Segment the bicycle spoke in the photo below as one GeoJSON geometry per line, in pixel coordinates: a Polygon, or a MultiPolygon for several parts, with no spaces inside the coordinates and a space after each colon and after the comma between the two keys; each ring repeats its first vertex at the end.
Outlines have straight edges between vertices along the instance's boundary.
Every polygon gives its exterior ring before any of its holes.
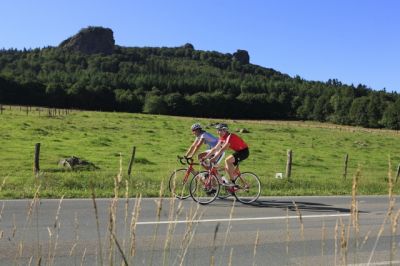
{"type": "Polygon", "coordinates": [[[189,182],[193,175],[192,174],[187,172],[187,169],[181,169],[175,170],[171,175],[169,179],[169,189],[173,196],[174,196],[180,199],[185,199],[189,197],[190,196],[189,189],[189,182]]]}
{"type": "Polygon", "coordinates": [[[257,200],[260,194],[261,190],[261,185],[259,179],[255,174],[248,172],[243,172],[235,181],[235,190],[234,194],[238,201],[242,202],[243,203],[249,203],[253,202],[257,200]]]}
{"type": "Polygon", "coordinates": [[[218,195],[220,188],[217,178],[213,175],[209,176],[207,172],[201,172],[192,178],[190,182],[190,194],[195,201],[201,204],[208,204],[215,200],[218,195]]]}

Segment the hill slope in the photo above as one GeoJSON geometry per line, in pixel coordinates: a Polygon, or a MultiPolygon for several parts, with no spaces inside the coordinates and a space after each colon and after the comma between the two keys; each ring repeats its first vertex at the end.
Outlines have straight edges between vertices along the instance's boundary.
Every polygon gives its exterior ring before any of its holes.
{"type": "Polygon", "coordinates": [[[214,51],[198,51],[191,43],[178,47],[123,47],[113,44],[112,30],[91,27],[64,41],[57,47],[19,51],[11,49],[0,51],[0,103],[37,105],[98,110],[137,112],[159,114],[258,119],[283,119],[327,121],[340,124],[359,125],[366,127],[383,127],[400,130],[400,97],[395,93],[388,93],[384,91],[374,91],[363,85],[356,86],[343,84],[335,79],[325,82],[307,81],[299,77],[291,77],[273,69],[251,64],[251,56],[244,50],[238,50],[232,54],[225,54],[214,51]],[[95,40],[105,41],[97,47],[95,40]]]}
{"type": "MultiPolygon", "coordinates": [[[[169,116],[120,113],[73,111],[68,114],[58,112],[49,117],[47,110],[32,109],[27,115],[26,110],[7,106],[1,115],[0,132],[0,156],[2,160],[0,166],[0,197],[31,197],[37,182],[41,184],[41,197],[91,197],[91,186],[95,186],[97,197],[112,196],[115,178],[120,171],[120,158],[122,163],[122,179],[128,179],[127,170],[132,150],[132,146],[136,146],[136,155],[129,187],[131,197],[141,192],[144,196],[158,196],[161,180],[165,184],[173,169],[183,167],[176,161],[176,155],[182,155],[193,141],[193,136],[190,131],[190,125],[199,120],[212,133],[216,133],[214,129],[207,126],[217,120],[173,117],[169,116]],[[71,171],[58,166],[59,159],[74,156],[93,162],[98,169],[71,171]],[[40,163],[40,179],[35,179],[32,170],[34,147],[37,142],[41,142],[40,163]]],[[[360,128],[335,126],[326,124],[305,122],[251,121],[233,121],[227,120],[232,131],[243,128],[248,129],[249,133],[239,133],[250,146],[250,157],[241,166],[242,171],[253,171],[260,176],[263,188],[262,195],[334,195],[351,193],[352,179],[359,167],[360,173],[358,186],[361,194],[387,194],[388,163],[389,155],[392,165],[392,178],[400,159],[400,147],[399,136],[396,132],[387,130],[364,130],[360,128]],[[287,148],[293,150],[292,178],[290,182],[286,179],[274,179],[275,173],[285,172],[287,148]],[[347,179],[343,180],[344,160],[346,154],[350,154],[347,179]]],[[[394,188],[398,194],[398,186],[394,188]]]]}

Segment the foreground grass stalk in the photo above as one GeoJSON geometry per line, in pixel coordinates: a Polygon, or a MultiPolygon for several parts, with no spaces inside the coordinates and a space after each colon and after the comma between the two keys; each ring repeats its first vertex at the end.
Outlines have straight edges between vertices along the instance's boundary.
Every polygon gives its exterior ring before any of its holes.
{"type": "MultiPolygon", "coordinates": [[[[117,239],[114,233],[112,232],[110,232],[111,235],[113,239],[114,240],[119,252],[123,259],[124,265],[128,266],[128,262],[122,248],[117,239]]],[[[114,265],[114,263],[110,263],[110,265],[114,265]]]]}
{"type": "Polygon", "coordinates": [[[253,252],[253,266],[257,265],[256,264],[256,255],[257,247],[259,243],[259,230],[257,230],[256,238],[255,240],[253,252]]]}
{"type": "Polygon", "coordinates": [[[130,234],[130,254],[131,258],[134,258],[136,250],[136,228],[138,219],[140,214],[141,208],[141,201],[142,197],[140,193],[139,195],[136,196],[135,204],[131,215],[130,234]]]}
{"type": "MultiPolygon", "coordinates": [[[[124,211],[125,209],[124,216],[124,231],[123,229],[124,234],[122,235],[126,236],[128,232],[127,233],[128,224],[128,220],[129,202],[129,181],[127,180],[125,180],[125,206],[124,211]]],[[[123,237],[123,241],[122,248],[125,254],[128,254],[128,252],[126,249],[126,237],[123,237]]]]}
{"type": "MultiPolygon", "coordinates": [[[[350,232],[353,230],[355,236],[353,249],[354,248],[353,264],[357,264],[357,254],[359,243],[359,222],[357,194],[358,190],[358,183],[361,176],[361,170],[360,165],[357,169],[356,173],[353,177],[352,184],[352,198],[350,210],[351,210],[351,214],[348,226],[347,233],[347,238],[346,243],[350,243],[350,232]],[[351,227],[350,229],[350,225],[351,223],[351,227]]],[[[347,257],[348,250],[346,250],[346,255],[347,257]]],[[[348,248],[348,246],[345,247],[348,248]]]]}
{"type": "Polygon", "coordinates": [[[84,265],[86,253],[87,249],[85,247],[83,254],[82,253],[81,264],[79,265],[83,266],[84,265]]]}
{"type": "Polygon", "coordinates": [[[182,241],[184,248],[182,253],[180,257],[180,261],[179,265],[181,266],[183,265],[186,254],[192,242],[195,235],[198,224],[198,222],[194,224],[193,220],[200,220],[203,215],[203,213],[200,213],[197,217],[197,214],[199,210],[199,204],[197,204],[197,207],[195,212],[193,216],[191,216],[191,217],[188,224],[187,229],[184,236],[184,241],[182,241]]]}
{"type": "Polygon", "coordinates": [[[372,230],[369,230],[365,236],[363,242],[361,244],[359,249],[362,250],[363,247],[368,240],[369,238],[370,233],[371,235],[372,230]]]}
{"type": "Polygon", "coordinates": [[[301,212],[300,211],[295,201],[292,201],[292,202],[294,206],[299,219],[300,225],[300,231],[301,237],[303,244],[303,251],[304,261],[304,265],[308,265],[307,264],[305,260],[306,260],[306,253],[305,240],[304,229],[304,225],[301,212]]]}
{"type": "Polygon", "coordinates": [[[338,245],[338,219],[336,219],[336,222],[334,230],[334,265],[337,265],[337,261],[338,245]]]}
{"type": "Polygon", "coordinates": [[[399,209],[396,214],[391,221],[391,246],[390,261],[393,261],[395,257],[396,251],[396,235],[398,223],[398,221],[400,214],[400,209],[399,209]]]}
{"type": "Polygon", "coordinates": [[[118,198],[116,198],[114,197],[111,202],[110,204],[109,213],[109,224],[108,228],[110,237],[109,238],[109,265],[114,265],[115,253],[114,244],[115,246],[115,241],[113,235],[115,235],[116,229],[116,213],[118,198]]]}
{"type": "MultiPolygon", "coordinates": [[[[34,194],[34,196],[29,205],[29,206],[26,218],[23,229],[22,230],[21,238],[18,242],[17,247],[17,252],[14,258],[14,264],[18,264],[17,262],[18,258],[21,258],[23,254],[24,246],[24,240],[27,228],[31,223],[34,210],[38,211],[38,205],[37,207],[39,201],[38,199],[39,197],[40,185],[38,185],[34,194]]],[[[16,235],[17,229],[16,223],[15,220],[15,215],[13,215],[13,220],[12,239],[14,240],[16,235]]],[[[37,245],[39,245],[39,240],[38,219],[38,214],[37,217],[37,221],[36,219],[37,224],[36,228],[37,236],[36,234],[37,240],[37,245]]],[[[39,254],[40,254],[40,250],[38,247],[36,255],[37,261],[41,261],[39,254]]],[[[35,257],[33,253],[32,255],[34,257],[35,257]]]]}
{"type": "Polygon", "coordinates": [[[98,246],[100,261],[100,265],[102,266],[104,265],[103,262],[102,243],[101,238],[99,221],[98,210],[96,202],[94,187],[92,185],[92,199],[95,213],[96,225],[98,241],[98,246]]]}
{"type": "Polygon", "coordinates": [[[229,220],[225,235],[223,245],[222,252],[226,251],[225,250],[225,246],[226,248],[227,241],[231,228],[231,222],[234,212],[235,207],[236,199],[234,199],[232,205],[229,216],[229,220]]]}
{"type": "MultiPolygon", "coordinates": [[[[172,223],[174,224],[169,224],[167,237],[169,240],[168,247],[166,247],[164,252],[168,252],[169,255],[171,252],[171,240],[174,235],[175,230],[177,225],[177,223],[172,223]]],[[[174,221],[176,222],[178,219],[183,210],[183,201],[179,201],[176,212],[175,213],[175,217],[174,221]]],[[[176,203],[176,199],[177,198],[173,199],[176,203]]],[[[170,208],[172,212],[174,209],[170,208]]],[[[167,258],[164,260],[167,261],[167,258]]]]}
{"type": "Polygon", "coordinates": [[[321,239],[321,265],[324,265],[324,252],[325,247],[326,233],[326,229],[325,222],[324,218],[322,222],[321,239]]]}
{"type": "MultiPolygon", "coordinates": [[[[166,263],[168,260],[168,254],[170,246],[171,239],[173,236],[173,232],[175,227],[173,223],[169,223],[168,225],[167,234],[164,244],[163,257],[163,265],[166,265],[166,263]]],[[[170,198],[169,210],[168,221],[172,222],[173,220],[174,222],[174,214],[176,198],[174,196],[170,198]]]]}
{"type": "MultiPolygon", "coordinates": [[[[376,239],[368,261],[368,264],[370,264],[376,249],[381,236],[383,232],[388,219],[390,219],[392,215],[393,209],[395,205],[395,199],[393,196],[393,181],[391,169],[391,161],[389,156],[389,160],[388,181],[388,186],[389,204],[387,212],[378,232],[378,235],[376,239]]],[[[392,244],[392,240],[391,243],[391,250],[393,249],[392,244]]]]}
{"type": "Polygon", "coordinates": [[[3,180],[1,185],[0,186],[0,193],[2,191],[7,179],[8,179],[8,176],[6,176],[3,180]]]}
{"type": "MultiPolygon", "coordinates": [[[[75,211],[74,218],[74,236],[75,234],[74,242],[70,250],[69,254],[70,258],[74,253],[74,252],[79,240],[79,232],[78,234],[79,227],[79,223],[77,215],[77,214],[75,211]]],[[[76,260],[76,257],[75,258],[76,260]]]]}
{"type": "MultiPolygon", "coordinates": [[[[161,214],[162,208],[164,187],[164,184],[162,179],[159,192],[159,200],[156,201],[157,208],[157,212],[156,217],[157,215],[157,221],[159,222],[161,218],[161,214]]],[[[158,222],[155,226],[155,228],[153,236],[152,246],[152,250],[150,258],[150,262],[149,265],[153,265],[153,255],[155,251],[155,244],[158,234],[159,224],[158,222]]]]}
{"type": "Polygon", "coordinates": [[[119,172],[114,178],[114,197],[111,202],[110,204],[109,213],[109,264],[114,266],[115,262],[115,246],[117,242],[115,238],[116,232],[116,222],[117,214],[116,216],[118,206],[119,194],[119,190],[120,184],[122,180],[122,155],[120,152],[119,157],[120,157],[119,164],[119,172]]]}
{"type": "MultiPolygon", "coordinates": [[[[53,248],[51,244],[49,244],[49,252],[48,256],[49,260],[49,265],[55,265],[55,258],[58,245],[59,236],[61,224],[59,220],[59,217],[62,203],[64,196],[62,196],[59,202],[55,218],[54,226],[53,224],[54,230],[51,235],[54,235],[54,231],[58,232],[55,234],[54,245],[53,248]]],[[[48,228],[48,229],[50,233],[52,229],[48,228]]]]}
{"type": "Polygon", "coordinates": [[[233,254],[233,250],[235,249],[231,248],[228,262],[228,266],[231,266],[232,264],[233,254]]]}
{"type": "MultiPolygon", "coordinates": [[[[0,211],[0,223],[2,220],[2,218],[5,205],[5,202],[3,202],[2,207],[0,211]]],[[[3,238],[4,232],[3,230],[0,230],[0,240],[3,238]]]]}
{"type": "Polygon", "coordinates": [[[347,242],[345,225],[344,225],[342,217],[341,216],[339,220],[340,222],[340,257],[341,265],[347,265],[347,250],[348,252],[347,246],[347,242]]]}
{"type": "Polygon", "coordinates": [[[180,249],[181,253],[177,255],[172,265],[177,265],[179,259],[179,265],[182,265],[185,257],[186,252],[190,244],[191,240],[191,233],[195,230],[191,230],[193,229],[193,221],[196,219],[199,208],[199,204],[195,204],[196,208],[197,209],[193,210],[193,202],[189,210],[189,213],[186,217],[186,226],[184,234],[182,239],[180,243],[180,249]]]}
{"type": "Polygon", "coordinates": [[[214,230],[213,243],[211,253],[211,260],[210,265],[214,266],[215,264],[215,252],[217,248],[216,245],[216,239],[219,229],[220,223],[218,222],[214,230]]]}
{"type": "Polygon", "coordinates": [[[289,208],[286,208],[286,218],[287,216],[286,221],[286,254],[288,257],[289,253],[289,244],[291,241],[290,227],[289,218],[289,208]]]}
{"type": "Polygon", "coordinates": [[[50,228],[48,226],[47,228],[49,236],[48,251],[47,265],[51,265],[51,255],[52,251],[51,253],[52,244],[53,234],[50,228]]]}

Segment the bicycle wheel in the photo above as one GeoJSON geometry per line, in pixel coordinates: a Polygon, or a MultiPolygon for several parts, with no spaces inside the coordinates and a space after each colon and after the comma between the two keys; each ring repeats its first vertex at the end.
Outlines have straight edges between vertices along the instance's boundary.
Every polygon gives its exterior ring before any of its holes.
{"type": "Polygon", "coordinates": [[[191,172],[187,173],[187,169],[183,168],[174,171],[171,175],[169,179],[169,189],[173,196],[177,197],[179,199],[185,199],[189,197],[190,196],[189,189],[189,182],[193,175],[191,172]]]}
{"type": "Polygon", "coordinates": [[[208,172],[203,172],[196,175],[191,179],[189,189],[192,199],[202,205],[208,204],[214,201],[218,195],[220,187],[218,180],[214,175],[208,176],[208,172]]]}
{"type": "Polygon", "coordinates": [[[230,196],[232,196],[232,193],[228,191],[228,187],[226,186],[220,185],[220,190],[218,196],[219,199],[225,199],[229,197],[230,196]]]}
{"type": "Polygon", "coordinates": [[[235,180],[234,195],[238,201],[246,204],[251,203],[257,200],[260,194],[261,190],[261,184],[259,178],[253,173],[249,172],[245,172],[240,174],[238,178],[235,180]]]}

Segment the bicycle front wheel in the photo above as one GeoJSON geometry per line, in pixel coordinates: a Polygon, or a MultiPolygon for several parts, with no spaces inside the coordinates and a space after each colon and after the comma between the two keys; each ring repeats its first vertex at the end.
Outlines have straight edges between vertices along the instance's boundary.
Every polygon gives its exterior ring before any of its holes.
{"type": "Polygon", "coordinates": [[[247,204],[251,203],[255,201],[259,198],[261,191],[261,184],[259,179],[258,176],[253,173],[249,172],[245,172],[240,174],[238,178],[235,181],[235,190],[234,195],[238,201],[247,204]]]}
{"type": "Polygon", "coordinates": [[[213,202],[219,194],[220,186],[217,178],[213,175],[209,176],[208,173],[203,172],[196,175],[191,179],[189,187],[190,194],[194,201],[204,205],[213,202]]]}
{"type": "Polygon", "coordinates": [[[189,189],[189,182],[193,175],[192,173],[187,171],[187,169],[183,168],[182,169],[178,169],[174,171],[171,175],[169,179],[169,189],[173,196],[177,197],[179,199],[185,199],[189,197],[190,196],[189,189]]]}

